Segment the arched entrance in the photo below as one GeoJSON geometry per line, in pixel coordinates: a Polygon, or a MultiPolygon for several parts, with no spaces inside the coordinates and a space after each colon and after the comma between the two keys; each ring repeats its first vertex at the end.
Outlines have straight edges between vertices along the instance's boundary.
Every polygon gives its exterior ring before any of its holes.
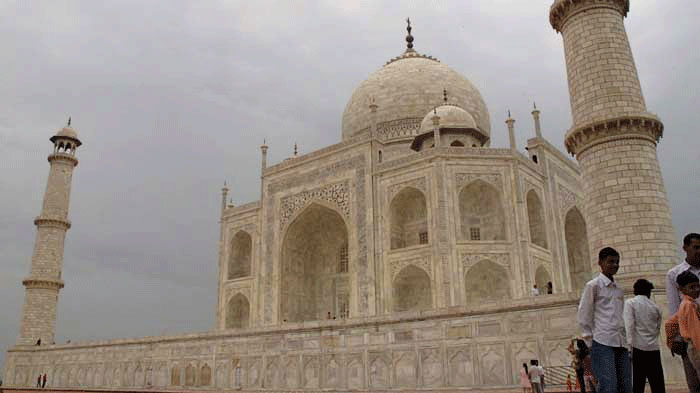
{"type": "Polygon", "coordinates": [[[425,271],[415,266],[409,265],[399,272],[393,282],[393,289],[394,311],[423,310],[428,309],[432,307],[432,296],[430,278],[425,271]]]}
{"type": "Polygon", "coordinates": [[[420,244],[427,244],[429,240],[428,235],[427,210],[426,199],[422,192],[417,189],[411,187],[407,187],[400,191],[392,200],[390,206],[390,243],[391,249],[398,249],[412,246],[420,244]]]}
{"type": "Polygon", "coordinates": [[[292,322],[326,319],[329,314],[339,318],[342,304],[347,305],[348,283],[348,268],[344,268],[343,258],[347,259],[348,232],[344,220],[337,212],[318,204],[311,204],[292,223],[287,230],[282,247],[281,264],[281,319],[292,322]]]}
{"type": "Polygon", "coordinates": [[[477,241],[488,240],[505,240],[505,218],[502,207],[500,194],[496,188],[481,180],[476,180],[471,183],[462,189],[459,194],[460,222],[462,237],[463,240],[477,241]]]}

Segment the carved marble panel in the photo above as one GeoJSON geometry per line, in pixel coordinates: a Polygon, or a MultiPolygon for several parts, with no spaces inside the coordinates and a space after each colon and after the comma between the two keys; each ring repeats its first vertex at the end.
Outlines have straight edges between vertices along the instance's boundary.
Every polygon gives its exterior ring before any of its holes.
{"type": "Polygon", "coordinates": [[[429,256],[424,256],[424,257],[405,259],[397,259],[390,261],[389,265],[390,271],[390,276],[393,281],[398,273],[407,266],[412,265],[417,267],[421,269],[432,279],[432,268],[429,256]]]}
{"type": "Polygon", "coordinates": [[[416,355],[414,351],[396,351],[393,353],[394,359],[394,366],[396,378],[396,386],[411,387],[416,386],[417,378],[417,366],[416,355]]]}
{"type": "Polygon", "coordinates": [[[547,354],[547,366],[566,366],[570,365],[571,360],[571,356],[567,349],[568,345],[568,340],[564,340],[550,341],[545,341],[545,346],[547,354]]]}
{"type": "Polygon", "coordinates": [[[540,358],[537,354],[537,343],[532,341],[528,342],[514,342],[511,347],[512,351],[513,363],[512,368],[513,372],[512,379],[512,383],[519,383],[520,377],[520,371],[522,368],[523,363],[530,365],[530,360],[536,359],[540,358]]]}
{"type": "Polygon", "coordinates": [[[325,379],[324,387],[333,388],[339,388],[342,380],[342,360],[334,355],[332,355],[327,357],[324,363],[326,368],[325,379]]]}
{"type": "Polygon", "coordinates": [[[428,387],[436,387],[442,385],[443,377],[442,371],[443,367],[441,360],[440,352],[440,348],[425,348],[420,350],[422,375],[422,385],[428,387]]]}
{"type": "Polygon", "coordinates": [[[468,386],[473,385],[475,381],[474,376],[474,363],[471,348],[466,346],[461,347],[450,347],[448,350],[448,366],[449,376],[448,381],[451,386],[468,386]]]}
{"type": "Polygon", "coordinates": [[[465,273],[470,267],[479,262],[484,260],[488,260],[496,263],[507,268],[509,271],[510,267],[510,257],[508,253],[461,253],[460,258],[463,264],[464,269],[465,273]]]}
{"type": "Polygon", "coordinates": [[[564,217],[569,210],[571,208],[575,206],[582,207],[582,198],[578,197],[574,192],[570,190],[566,187],[559,183],[558,188],[558,192],[559,204],[561,211],[561,216],[564,217]]]}
{"type": "Polygon", "coordinates": [[[304,387],[309,388],[318,388],[320,379],[320,365],[318,356],[304,356],[304,387]]]}
{"type": "Polygon", "coordinates": [[[365,387],[364,376],[364,365],[363,358],[362,354],[354,354],[352,355],[347,355],[346,358],[347,387],[350,389],[362,389],[365,387]]]}
{"type": "Polygon", "coordinates": [[[347,181],[326,185],[315,189],[298,193],[281,199],[281,206],[279,224],[280,229],[284,228],[290,219],[314,200],[319,200],[331,203],[338,208],[338,211],[346,218],[350,216],[349,185],[347,181]]]}
{"type": "Polygon", "coordinates": [[[370,381],[370,387],[375,388],[383,388],[390,387],[391,376],[390,363],[386,354],[378,353],[371,353],[370,356],[369,375],[370,381]]]}
{"type": "Polygon", "coordinates": [[[481,180],[494,186],[498,190],[502,190],[501,174],[497,173],[456,173],[456,179],[457,189],[460,190],[464,186],[470,183],[475,180],[481,180]]]}
{"type": "Polygon", "coordinates": [[[263,382],[263,387],[268,388],[277,388],[281,386],[280,382],[280,378],[279,359],[277,356],[266,357],[265,378],[263,382]]]}
{"type": "Polygon", "coordinates": [[[424,195],[427,192],[426,179],[425,177],[421,177],[415,179],[391,185],[388,189],[388,199],[389,201],[393,200],[394,196],[398,193],[405,188],[410,187],[420,190],[424,195]]]}
{"type": "Polygon", "coordinates": [[[491,344],[487,345],[479,345],[479,358],[481,373],[481,384],[486,385],[503,385],[506,383],[505,370],[505,351],[504,344],[491,344]]]}

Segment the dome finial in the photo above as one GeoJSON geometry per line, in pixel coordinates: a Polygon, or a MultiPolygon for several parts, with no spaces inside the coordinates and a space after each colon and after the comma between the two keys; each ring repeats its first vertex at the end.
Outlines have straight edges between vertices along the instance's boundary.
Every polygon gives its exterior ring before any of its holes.
{"type": "Polygon", "coordinates": [[[70,127],[71,125],[71,118],[70,115],[67,123],[67,127],[70,127]]]}
{"type": "Polygon", "coordinates": [[[413,49],[413,43],[414,39],[412,35],[411,34],[412,27],[411,26],[410,18],[406,19],[407,24],[407,28],[406,29],[408,33],[406,37],[407,47],[408,51],[413,49]]]}
{"type": "Polygon", "coordinates": [[[448,102],[448,98],[446,89],[444,87],[443,92],[443,100],[445,104],[448,102]]]}
{"type": "Polygon", "coordinates": [[[294,144],[294,151],[293,153],[295,158],[297,156],[298,152],[298,147],[296,141],[294,144]]]}

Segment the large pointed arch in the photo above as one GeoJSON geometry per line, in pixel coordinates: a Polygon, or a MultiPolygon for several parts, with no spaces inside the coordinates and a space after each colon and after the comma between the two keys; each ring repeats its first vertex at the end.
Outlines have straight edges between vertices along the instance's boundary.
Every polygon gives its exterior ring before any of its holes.
{"type": "Polygon", "coordinates": [[[406,187],[399,192],[392,200],[390,204],[390,249],[398,249],[415,245],[428,243],[428,234],[427,205],[425,195],[418,189],[411,187],[406,187]]]}
{"type": "Polygon", "coordinates": [[[538,288],[539,288],[540,294],[544,295],[547,294],[547,284],[551,282],[551,276],[547,269],[543,266],[539,266],[535,272],[535,282],[538,288]]]}
{"type": "Polygon", "coordinates": [[[232,297],[227,303],[225,325],[226,329],[241,328],[245,328],[249,327],[250,309],[250,305],[248,299],[242,294],[238,293],[232,297]]]}
{"type": "Polygon", "coordinates": [[[493,186],[482,180],[478,179],[462,188],[459,194],[460,226],[463,240],[476,241],[506,240],[505,217],[500,192],[493,186]]]}
{"type": "Polygon", "coordinates": [[[546,227],[545,222],[545,217],[542,203],[535,190],[530,190],[526,195],[527,209],[529,228],[531,244],[532,243],[544,248],[548,248],[546,227]]]}
{"type": "Polygon", "coordinates": [[[489,260],[482,260],[471,267],[465,274],[465,283],[466,301],[468,305],[475,306],[487,302],[493,302],[511,298],[509,274],[505,268],[489,260]]]}
{"type": "MultiPolygon", "coordinates": [[[[340,256],[344,254],[348,244],[348,233],[346,223],[337,211],[317,203],[310,203],[294,220],[286,230],[281,252],[280,313],[282,319],[291,322],[325,319],[329,313],[334,316],[339,316],[339,305],[338,298],[346,296],[348,284],[347,274],[339,274],[341,269],[340,256]]],[[[352,259],[350,254],[347,261],[352,266],[352,259]]]]}
{"type": "Polygon", "coordinates": [[[422,269],[412,265],[408,265],[401,270],[396,276],[393,281],[393,295],[394,311],[424,310],[432,308],[432,301],[431,280],[429,275],[422,269]]]}
{"type": "Polygon", "coordinates": [[[592,273],[588,238],[585,221],[580,211],[575,206],[566,213],[564,227],[568,261],[569,273],[573,292],[580,292],[591,277],[592,273]]]}
{"type": "Polygon", "coordinates": [[[252,248],[252,237],[246,231],[238,231],[231,240],[229,251],[228,274],[228,279],[232,279],[250,276],[251,272],[252,248]]]}

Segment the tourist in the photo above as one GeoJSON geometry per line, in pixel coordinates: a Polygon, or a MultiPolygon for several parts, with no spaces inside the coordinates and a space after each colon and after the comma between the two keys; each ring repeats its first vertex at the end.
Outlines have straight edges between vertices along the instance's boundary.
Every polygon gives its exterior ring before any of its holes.
{"type": "Polygon", "coordinates": [[[645,388],[646,380],[648,378],[652,393],[665,393],[663,372],[658,341],[662,320],[662,314],[659,308],[650,298],[651,292],[654,287],[652,283],[645,279],[638,279],[633,286],[635,297],[628,299],[625,303],[623,315],[628,346],[632,352],[633,393],[643,393],[645,388]]]}
{"type": "Polygon", "coordinates": [[[536,284],[534,284],[532,289],[531,292],[532,296],[538,296],[540,293],[538,288],[536,284]]]}
{"type": "Polygon", "coordinates": [[[551,281],[547,283],[547,294],[553,294],[553,285],[551,281]]]}
{"type": "Polygon", "coordinates": [[[38,376],[37,383],[36,387],[39,388],[41,387],[42,376],[41,374],[38,376]]]}
{"type": "Polygon", "coordinates": [[[695,373],[695,378],[700,378],[700,306],[696,303],[696,299],[700,296],[700,280],[696,274],[686,271],[678,275],[676,281],[680,290],[683,295],[683,299],[679,307],[678,312],[671,317],[667,323],[667,327],[671,324],[677,324],[679,334],[687,345],[685,357],[692,366],[695,373]]]}
{"type": "Polygon", "coordinates": [[[530,363],[531,366],[528,372],[528,375],[530,380],[533,393],[542,393],[544,392],[542,384],[542,378],[540,370],[537,366],[538,360],[531,360],[530,363]]]}
{"type": "Polygon", "coordinates": [[[528,371],[527,363],[523,363],[522,366],[523,366],[521,370],[520,371],[520,385],[523,389],[523,393],[527,393],[531,391],[531,383],[529,378],[528,371]]]}
{"type": "Polygon", "coordinates": [[[626,345],[623,316],[624,298],[623,290],[614,282],[614,276],[619,269],[620,257],[618,252],[609,246],[600,250],[598,261],[601,273],[587,283],[584,288],[579,305],[577,319],[583,334],[583,339],[591,349],[591,356],[593,372],[598,384],[598,391],[605,392],[614,392],[631,393],[631,363],[626,345]]]}
{"type": "Polygon", "coordinates": [[[572,355],[572,362],[571,364],[576,373],[577,385],[581,393],[586,393],[586,387],[584,375],[584,359],[588,358],[590,362],[589,350],[584,341],[576,338],[574,338],[569,345],[568,350],[572,355]]]}
{"type": "MultiPolygon", "coordinates": [[[[678,310],[681,300],[681,295],[676,280],[679,274],[685,271],[688,271],[700,277],[700,234],[696,233],[688,233],[683,240],[683,249],[686,254],[684,261],[669,270],[666,276],[666,289],[669,311],[669,316],[673,316],[678,310]]],[[[673,339],[672,347],[670,347],[672,354],[681,356],[682,359],[687,383],[690,393],[700,393],[700,379],[697,378],[695,370],[686,355],[686,344],[679,335],[673,339]]]]}
{"type": "Polygon", "coordinates": [[[42,379],[42,386],[40,387],[45,388],[47,379],[47,375],[48,374],[44,373],[42,379]]]}

